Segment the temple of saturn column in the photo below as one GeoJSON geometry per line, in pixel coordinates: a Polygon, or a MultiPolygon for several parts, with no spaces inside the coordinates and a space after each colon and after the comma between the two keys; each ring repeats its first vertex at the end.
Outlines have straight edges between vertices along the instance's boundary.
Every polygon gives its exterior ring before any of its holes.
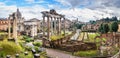
{"type": "MultiPolygon", "coordinates": [[[[64,20],[65,21],[65,17],[66,16],[56,13],[57,12],[53,9],[49,11],[45,11],[41,12],[43,16],[42,15],[43,19],[43,36],[45,36],[45,30],[46,32],[45,28],[46,30],[45,26],[45,22],[46,20],[45,19],[47,18],[47,38],[50,39],[50,34],[51,36],[54,35],[60,35],[61,33],[61,20],[64,20]]],[[[65,22],[64,23],[64,31],[63,29],[64,32],[64,36],[65,34],[65,22]]]]}
{"type": "Polygon", "coordinates": [[[9,24],[8,29],[8,39],[13,39],[11,38],[15,39],[16,41],[17,37],[17,13],[13,13],[12,15],[9,15],[8,21],[9,19],[9,23],[8,26],[9,24]],[[12,38],[11,36],[11,27],[13,27],[12,30],[13,28],[12,38]],[[12,24],[12,25],[11,26],[11,24],[12,24]]]}

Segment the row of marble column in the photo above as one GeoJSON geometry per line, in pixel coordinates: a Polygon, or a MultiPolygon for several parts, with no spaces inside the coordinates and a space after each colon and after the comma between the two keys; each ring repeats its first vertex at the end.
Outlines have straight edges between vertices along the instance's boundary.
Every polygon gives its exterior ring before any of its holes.
{"type": "MultiPolygon", "coordinates": [[[[47,18],[47,38],[50,39],[50,33],[51,31],[51,36],[54,35],[60,35],[61,33],[61,22],[62,24],[61,20],[62,22],[62,17],[58,17],[60,18],[56,17],[45,16],[43,16],[43,34],[45,37],[45,17],[47,18]],[[54,21],[54,25],[53,23],[54,21]],[[53,28],[53,26],[54,26],[54,27],[53,28]]],[[[64,31],[63,29],[64,32],[64,36],[65,34],[65,22],[64,23],[64,31]]],[[[63,17],[64,21],[65,21],[65,17],[64,19],[63,17]]]]}

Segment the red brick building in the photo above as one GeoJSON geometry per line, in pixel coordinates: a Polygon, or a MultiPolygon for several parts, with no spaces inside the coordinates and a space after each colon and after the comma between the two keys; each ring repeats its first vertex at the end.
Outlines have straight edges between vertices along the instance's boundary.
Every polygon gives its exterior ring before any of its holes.
{"type": "Polygon", "coordinates": [[[6,31],[8,27],[8,20],[5,18],[0,18],[0,31],[6,31]]]}

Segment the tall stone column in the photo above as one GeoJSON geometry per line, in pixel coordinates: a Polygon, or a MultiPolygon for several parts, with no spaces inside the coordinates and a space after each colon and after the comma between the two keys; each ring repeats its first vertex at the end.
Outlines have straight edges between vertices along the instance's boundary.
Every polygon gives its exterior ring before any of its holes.
{"type": "Polygon", "coordinates": [[[58,22],[58,35],[60,35],[60,20],[61,19],[57,18],[58,22]]]}
{"type": "Polygon", "coordinates": [[[14,37],[17,41],[17,16],[15,19],[15,37],[14,37]]]}
{"type": "Polygon", "coordinates": [[[54,16],[54,32],[56,35],[56,18],[54,16]]]}
{"type": "Polygon", "coordinates": [[[37,25],[35,25],[34,28],[34,34],[36,37],[37,33],[37,25]]]}
{"type": "Polygon", "coordinates": [[[43,16],[43,24],[42,22],[43,26],[43,36],[45,36],[45,16],[43,16]]]}
{"type": "Polygon", "coordinates": [[[65,31],[66,27],[66,23],[65,18],[63,18],[64,20],[64,37],[66,32],[65,31]]]}
{"type": "Polygon", "coordinates": [[[61,35],[61,19],[60,17],[59,26],[59,31],[61,35]]]}
{"type": "Polygon", "coordinates": [[[34,25],[32,25],[31,30],[31,35],[34,39],[34,34],[35,36],[34,31],[34,25]]]}
{"type": "Polygon", "coordinates": [[[53,35],[53,18],[51,16],[51,35],[53,35]]]}
{"type": "Polygon", "coordinates": [[[13,37],[15,40],[15,19],[13,19],[13,37]]]}
{"type": "Polygon", "coordinates": [[[48,15],[47,17],[47,28],[48,26],[47,35],[48,39],[50,39],[50,20],[48,15]]]}
{"type": "Polygon", "coordinates": [[[17,18],[18,17],[14,16],[13,23],[13,37],[16,41],[17,37],[17,18]]]}
{"type": "Polygon", "coordinates": [[[11,21],[9,20],[11,20],[9,16],[8,21],[8,39],[12,39],[10,38],[11,36],[11,21]]]}

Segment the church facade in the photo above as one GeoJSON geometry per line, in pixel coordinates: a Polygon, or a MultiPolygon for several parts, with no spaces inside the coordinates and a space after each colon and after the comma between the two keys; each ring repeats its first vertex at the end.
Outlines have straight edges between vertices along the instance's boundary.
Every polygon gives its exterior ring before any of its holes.
{"type": "Polygon", "coordinates": [[[18,8],[16,12],[17,12],[17,31],[20,32],[24,31],[24,22],[25,20],[22,16],[21,12],[19,10],[18,8]]]}

